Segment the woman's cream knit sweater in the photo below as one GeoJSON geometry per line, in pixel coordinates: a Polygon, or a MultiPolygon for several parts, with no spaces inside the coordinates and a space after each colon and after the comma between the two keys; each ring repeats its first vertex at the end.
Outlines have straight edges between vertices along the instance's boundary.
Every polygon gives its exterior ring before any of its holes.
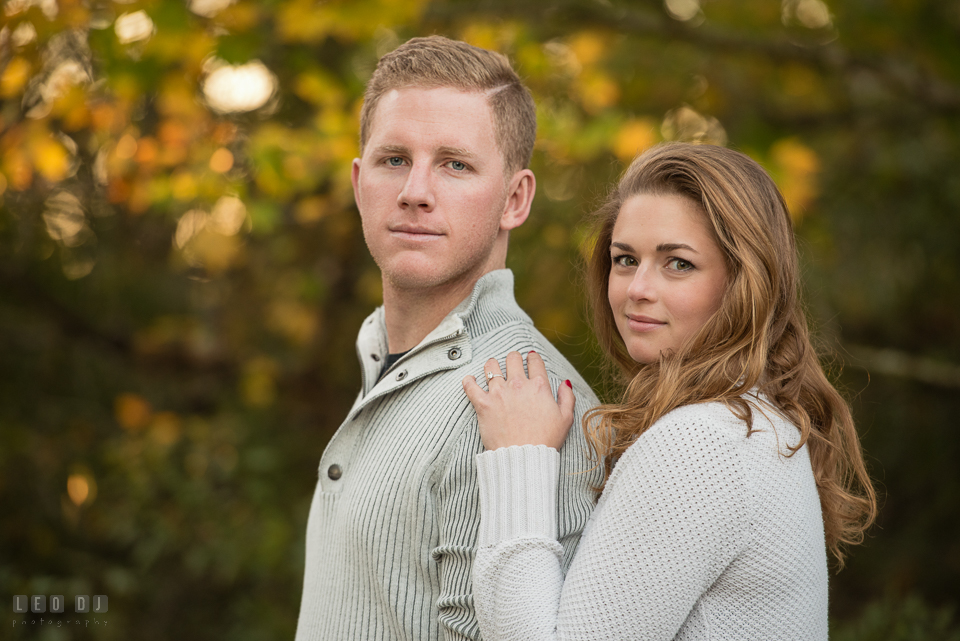
{"type": "Polygon", "coordinates": [[[820,640],[827,639],[827,568],[821,508],[806,446],[787,456],[800,437],[798,430],[767,405],[754,398],[754,433],[748,437],[746,424],[720,403],[684,406],[668,414],[637,439],[618,462],[583,535],[569,572],[563,577],[556,539],[558,454],[545,446],[512,447],[478,454],[481,512],[480,545],[474,566],[473,587],[482,635],[486,641],[555,639],[820,640]]]}

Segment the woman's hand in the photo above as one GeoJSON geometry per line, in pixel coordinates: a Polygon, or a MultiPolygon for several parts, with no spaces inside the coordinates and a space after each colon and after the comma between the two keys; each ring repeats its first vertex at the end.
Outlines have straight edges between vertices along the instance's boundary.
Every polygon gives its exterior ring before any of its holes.
{"type": "Polygon", "coordinates": [[[559,450],[563,444],[573,422],[575,398],[569,380],[559,386],[556,400],[551,390],[545,366],[541,357],[533,350],[526,355],[529,379],[524,371],[522,355],[515,351],[509,353],[506,359],[506,375],[505,378],[496,359],[490,359],[484,366],[488,391],[484,391],[473,376],[463,378],[463,386],[478,415],[480,435],[485,448],[491,450],[513,445],[544,444],[559,450]]]}

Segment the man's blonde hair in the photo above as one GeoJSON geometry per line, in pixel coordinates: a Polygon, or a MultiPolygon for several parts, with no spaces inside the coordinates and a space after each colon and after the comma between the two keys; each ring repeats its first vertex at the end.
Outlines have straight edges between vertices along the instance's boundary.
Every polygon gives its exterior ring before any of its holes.
{"type": "Polygon", "coordinates": [[[536,119],[535,106],[531,95],[511,66],[509,60],[501,54],[440,36],[413,38],[381,58],[375,71],[367,86],[360,118],[360,144],[361,154],[369,137],[377,106],[382,96],[389,91],[405,87],[434,88],[448,87],[466,92],[477,92],[485,95],[492,110],[496,141],[504,163],[505,171],[511,174],[529,166],[536,135],[536,119]]]}

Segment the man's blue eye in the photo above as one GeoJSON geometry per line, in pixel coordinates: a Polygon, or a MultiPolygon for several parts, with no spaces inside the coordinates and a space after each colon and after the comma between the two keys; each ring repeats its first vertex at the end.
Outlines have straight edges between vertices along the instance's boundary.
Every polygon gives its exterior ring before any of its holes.
{"type": "Polygon", "coordinates": [[[388,159],[388,163],[392,166],[401,166],[403,163],[403,159],[399,157],[392,157],[388,159]]]}
{"type": "Polygon", "coordinates": [[[466,169],[466,165],[463,162],[459,161],[451,161],[450,165],[454,170],[459,171],[466,169]]]}

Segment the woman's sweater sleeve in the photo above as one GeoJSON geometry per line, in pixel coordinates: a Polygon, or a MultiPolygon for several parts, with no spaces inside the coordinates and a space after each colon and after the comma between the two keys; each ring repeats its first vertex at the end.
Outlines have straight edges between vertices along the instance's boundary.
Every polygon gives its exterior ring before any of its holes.
{"type": "Polygon", "coordinates": [[[477,616],[483,639],[555,639],[556,617],[564,579],[561,567],[562,548],[556,539],[556,517],[559,453],[551,447],[530,445],[497,449],[477,455],[481,518],[477,554],[473,570],[473,588],[477,616]]]}
{"type": "Polygon", "coordinates": [[[528,446],[486,452],[478,456],[481,498],[481,537],[473,574],[477,615],[484,640],[608,639],[613,638],[673,639],[700,597],[743,548],[749,535],[748,493],[737,440],[697,420],[695,411],[691,421],[668,415],[645,433],[620,459],[584,535],[565,581],[559,564],[558,545],[551,534],[556,512],[556,472],[549,467],[557,454],[544,446],[528,446]]]}

